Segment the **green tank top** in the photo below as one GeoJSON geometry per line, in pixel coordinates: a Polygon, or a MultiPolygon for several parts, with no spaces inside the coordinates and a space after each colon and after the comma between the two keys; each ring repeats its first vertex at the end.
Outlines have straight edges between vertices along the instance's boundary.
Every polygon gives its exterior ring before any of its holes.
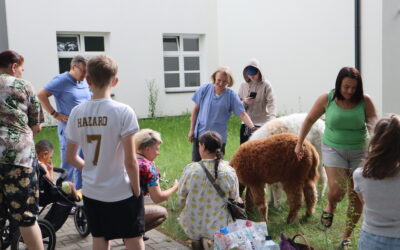
{"type": "Polygon", "coordinates": [[[368,135],[366,127],[366,122],[364,101],[359,102],[353,109],[344,109],[338,106],[335,100],[332,100],[334,93],[333,89],[328,96],[328,104],[325,111],[326,123],[325,129],[322,140],[323,143],[329,146],[344,149],[351,149],[349,150],[361,149],[366,146],[368,135]]]}

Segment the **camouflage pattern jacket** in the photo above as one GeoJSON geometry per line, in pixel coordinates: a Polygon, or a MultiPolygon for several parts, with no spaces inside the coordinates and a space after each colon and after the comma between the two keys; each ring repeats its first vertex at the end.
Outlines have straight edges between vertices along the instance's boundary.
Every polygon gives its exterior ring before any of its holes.
{"type": "Polygon", "coordinates": [[[35,155],[33,136],[32,130],[29,128],[35,125],[42,123],[44,120],[43,112],[40,104],[34,93],[32,85],[25,80],[14,77],[4,73],[0,73],[0,163],[28,167],[32,167],[32,161],[35,155]]]}

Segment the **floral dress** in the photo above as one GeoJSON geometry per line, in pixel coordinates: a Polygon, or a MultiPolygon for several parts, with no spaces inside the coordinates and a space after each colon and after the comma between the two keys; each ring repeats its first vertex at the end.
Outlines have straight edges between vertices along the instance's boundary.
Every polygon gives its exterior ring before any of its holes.
{"type": "MultiPolygon", "coordinates": [[[[233,220],[228,210],[226,203],[219,195],[207,177],[201,166],[197,161],[187,165],[179,182],[178,197],[180,205],[184,206],[179,218],[179,222],[187,236],[194,240],[198,240],[203,237],[212,239],[215,232],[228,225],[233,220]]],[[[238,181],[235,171],[226,161],[221,161],[218,168],[218,176],[216,182],[226,194],[226,198],[237,198],[239,194],[238,181]]],[[[214,160],[210,159],[202,160],[204,165],[215,179],[214,164],[214,160]]]]}

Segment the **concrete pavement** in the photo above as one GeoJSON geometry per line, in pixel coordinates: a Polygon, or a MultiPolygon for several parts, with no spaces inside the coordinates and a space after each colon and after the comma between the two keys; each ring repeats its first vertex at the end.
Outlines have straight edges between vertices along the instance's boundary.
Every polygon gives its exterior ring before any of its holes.
{"type": "MultiPolygon", "coordinates": [[[[73,216],[70,215],[68,219],[61,229],[58,230],[57,234],[57,240],[56,249],[69,250],[92,250],[92,238],[90,235],[85,238],[80,237],[74,226],[73,216]]],[[[145,241],[146,250],[160,250],[164,249],[169,250],[173,250],[177,249],[180,250],[191,249],[175,241],[169,237],[156,230],[151,230],[145,234],[151,239],[145,241]]],[[[122,240],[113,240],[111,249],[125,249],[124,245],[122,240]]]]}

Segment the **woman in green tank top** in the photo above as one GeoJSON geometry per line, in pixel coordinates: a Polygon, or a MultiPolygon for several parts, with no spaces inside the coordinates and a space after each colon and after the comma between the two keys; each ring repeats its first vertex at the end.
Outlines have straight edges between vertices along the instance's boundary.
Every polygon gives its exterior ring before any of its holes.
{"type": "Polygon", "coordinates": [[[365,154],[368,136],[367,127],[370,132],[376,120],[376,113],[375,108],[369,96],[363,93],[362,79],[359,71],[352,67],[345,67],[340,70],[336,80],[335,89],[320,96],[316,101],[307,116],[300,131],[298,143],[295,148],[295,153],[300,161],[304,154],[302,145],[313,124],[324,114],[326,118],[326,126],[322,140],[322,155],[323,163],[327,173],[329,189],[328,196],[328,203],[323,212],[321,218],[321,224],[327,228],[332,225],[333,219],[337,204],[344,198],[346,191],[348,192],[349,202],[346,225],[342,240],[341,246],[345,249],[350,248],[350,237],[355,226],[359,219],[362,212],[362,204],[353,188],[352,172],[358,166],[365,154]]]}

